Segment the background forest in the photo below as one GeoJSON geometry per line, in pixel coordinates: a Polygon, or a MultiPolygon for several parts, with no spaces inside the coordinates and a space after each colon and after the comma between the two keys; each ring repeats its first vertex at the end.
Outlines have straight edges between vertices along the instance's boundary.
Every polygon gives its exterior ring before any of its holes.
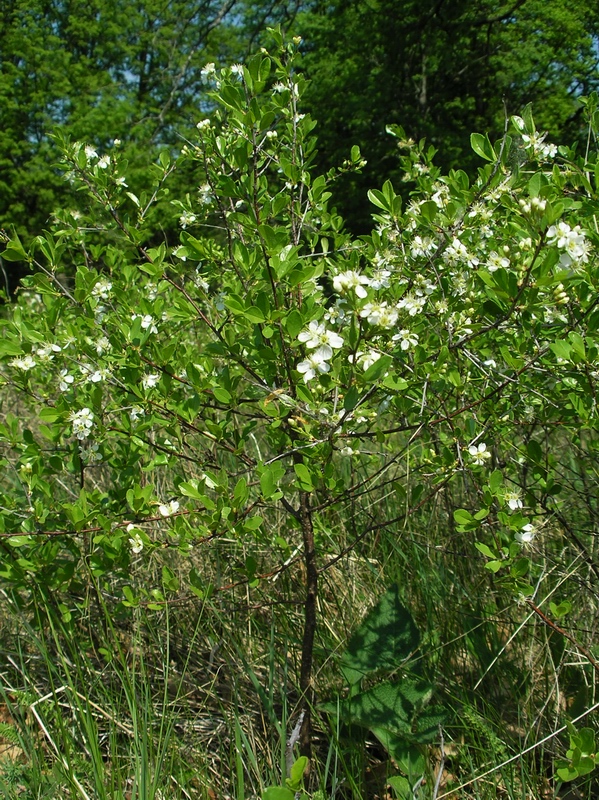
{"type": "MultiPolygon", "coordinates": [[[[28,237],[40,233],[55,208],[65,204],[70,190],[56,167],[60,152],[51,132],[102,147],[119,138],[133,175],[142,176],[164,146],[179,150],[200,115],[212,108],[202,70],[206,62],[224,66],[239,62],[265,43],[267,26],[280,23],[287,34],[303,36],[301,71],[310,82],[304,98],[304,107],[318,123],[317,170],[323,172],[344,162],[352,145],[360,145],[369,163],[360,175],[344,178],[334,201],[354,233],[369,231],[371,217],[363,201],[366,190],[388,179],[402,183],[395,142],[386,132],[386,125],[400,124],[415,141],[423,137],[439,151],[435,162],[445,171],[455,166],[473,172],[477,162],[468,142],[472,131],[485,131],[494,139],[504,132],[506,118],[532,102],[540,130],[548,130],[553,141],[572,141],[586,136],[579,97],[597,89],[597,8],[595,2],[517,0],[500,6],[490,0],[396,2],[349,0],[307,3],[279,1],[205,0],[201,2],[40,2],[18,0],[2,3],[0,25],[0,224],[28,237]]],[[[174,191],[187,192],[184,175],[174,191]]]]}
{"type": "Polygon", "coordinates": [[[438,1],[130,0],[9,0],[0,3],[0,262],[4,285],[0,327],[0,794],[8,798],[351,800],[597,798],[596,696],[599,554],[597,395],[599,388],[599,159],[599,6],[590,0],[438,1]]]}

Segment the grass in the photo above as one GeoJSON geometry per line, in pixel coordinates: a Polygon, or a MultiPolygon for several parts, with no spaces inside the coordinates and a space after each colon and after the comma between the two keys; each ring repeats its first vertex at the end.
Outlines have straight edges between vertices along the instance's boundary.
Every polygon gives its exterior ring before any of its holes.
{"type": "MultiPolygon", "coordinates": [[[[164,591],[168,600],[156,608],[123,606],[121,584],[90,574],[80,576],[72,593],[59,595],[32,582],[29,591],[0,595],[0,794],[8,799],[73,798],[107,800],[257,799],[268,785],[281,785],[293,756],[288,746],[300,705],[298,682],[303,624],[304,575],[298,533],[274,510],[267,512],[268,535],[207,542],[187,557],[168,549],[141,554],[131,565],[130,585],[160,586],[163,565],[184,585],[189,558],[203,582],[203,598],[184,589],[164,591]],[[278,535],[288,540],[288,550],[272,546],[278,535]],[[247,559],[255,561],[256,579],[247,559]]],[[[407,505],[411,478],[397,472],[408,489],[365,493],[358,507],[317,520],[316,537],[321,567],[315,657],[314,761],[307,787],[313,797],[358,800],[393,797],[388,781],[398,780],[400,769],[370,732],[347,728],[340,716],[323,714],[318,704],[345,692],[338,661],[351,634],[379,595],[395,582],[421,633],[421,645],[410,666],[435,685],[435,702],[444,704],[448,719],[434,742],[420,748],[425,773],[413,798],[426,799],[527,800],[595,798],[599,787],[593,774],[562,787],[555,778],[555,763],[568,747],[563,733],[516,757],[597,702],[595,674],[582,653],[494,580],[474,547],[472,534],[458,532],[452,519],[455,507],[477,508],[467,483],[445,490],[394,527],[381,524],[407,505]],[[360,532],[369,526],[373,533],[358,542],[360,532]]],[[[531,552],[539,568],[535,599],[540,604],[568,597],[573,609],[562,625],[584,646],[593,648],[597,627],[596,552],[595,447],[588,443],[559,466],[568,497],[559,512],[577,530],[574,538],[553,514],[531,552]]],[[[595,724],[592,715],[578,725],[595,724]]]]}
{"type": "MultiPolygon", "coordinates": [[[[108,601],[93,602],[66,623],[49,595],[31,594],[27,606],[8,596],[3,597],[2,658],[3,709],[12,733],[12,756],[0,762],[0,787],[7,798],[77,797],[152,800],[160,798],[257,798],[267,785],[280,783],[286,764],[286,743],[298,703],[296,680],[302,625],[302,605],[284,598],[301,597],[301,568],[250,587],[246,584],[202,600],[176,598],[160,612],[137,609],[120,617],[108,601]]],[[[494,798],[543,798],[555,796],[551,779],[555,754],[563,749],[556,740],[478,782],[475,776],[508,759],[557,725],[564,712],[594,700],[593,673],[525,608],[503,602],[482,569],[472,570],[472,554],[457,533],[450,540],[443,534],[441,514],[431,516],[425,527],[416,524],[396,533],[389,531],[322,574],[316,655],[318,698],[330,697],[343,686],[335,663],[351,632],[379,592],[396,580],[424,636],[419,656],[424,673],[436,683],[438,697],[450,711],[441,753],[440,742],[426,748],[427,772],[419,797],[430,797],[442,762],[438,798],[460,782],[470,785],[451,797],[494,798]]],[[[382,798],[387,779],[397,771],[373,736],[347,738],[339,721],[317,715],[314,770],[309,788],[335,798],[382,798]]],[[[596,787],[592,780],[580,781],[580,797],[592,797],[596,787]]],[[[208,557],[203,567],[217,570],[224,553],[208,557]]],[[[541,584],[548,592],[555,576],[549,572],[541,584]]]]}

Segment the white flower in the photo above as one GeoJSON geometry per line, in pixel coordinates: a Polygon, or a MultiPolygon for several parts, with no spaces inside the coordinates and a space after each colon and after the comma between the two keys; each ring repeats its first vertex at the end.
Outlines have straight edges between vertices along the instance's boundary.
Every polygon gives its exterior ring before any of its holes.
{"type": "Polygon", "coordinates": [[[209,205],[213,200],[212,191],[210,186],[207,182],[199,187],[198,191],[200,203],[204,205],[209,205]]]}
{"type": "Polygon", "coordinates": [[[143,540],[141,536],[141,532],[131,523],[127,525],[126,530],[127,532],[132,534],[131,538],[129,538],[129,542],[131,549],[133,553],[138,554],[143,550],[144,544],[143,540]]]}
{"type": "Polygon", "coordinates": [[[536,529],[532,524],[528,523],[519,531],[515,533],[514,537],[515,541],[524,546],[530,545],[533,541],[535,537],[536,533],[536,529]]]}
{"type": "Polygon", "coordinates": [[[74,381],[74,376],[68,373],[67,369],[63,369],[60,373],[59,380],[59,389],[63,392],[67,391],[74,381]]]}
{"type": "Polygon", "coordinates": [[[487,446],[485,443],[481,443],[477,445],[469,445],[468,451],[476,465],[482,465],[491,457],[491,453],[487,450],[487,446]]]}
{"type": "Polygon", "coordinates": [[[204,118],[197,123],[196,128],[200,131],[209,129],[211,126],[211,120],[208,118],[204,118]]]}
{"type": "Polygon", "coordinates": [[[95,158],[99,157],[98,156],[97,152],[93,146],[89,145],[88,145],[84,147],[85,154],[88,160],[95,158]]]}
{"type": "Polygon", "coordinates": [[[325,328],[324,324],[319,323],[313,319],[309,324],[308,329],[301,332],[298,336],[299,341],[306,344],[306,348],[313,349],[317,348],[323,360],[327,360],[331,358],[333,354],[333,348],[337,349],[342,347],[344,343],[343,339],[336,333],[325,328]]]}
{"type": "Polygon", "coordinates": [[[365,371],[381,357],[380,353],[372,349],[366,352],[360,351],[355,355],[350,355],[348,359],[350,363],[359,365],[365,371]]]}
{"type": "Polygon", "coordinates": [[[98,160],[97,165],[100,169],[105,169],[109,166],[110,162],[110,158],[108,155],[104,155],[98,160]]]}
{"type": "Polygon", "coordinates": [[[129,414],[131,421],[136,421],[141,417],[145,416],[145,412],[143,408],[139,405],[135,405],[131,407],[129,414]]]}
{"type": "Polygon", "coordinates": [[[450,198],[449,194],[449,189],[446,185],[442,184],[442,185],[437,184],[437,191],[431,196],[431,200],[436,204],[439,209],[443,209],[444,207],[448,205],[450,198]]]}
{"type": "Polygon", "coordinates": [[[342,298],[338,298],[336,301],[334,306],[329,307],[325,313],[324,317],[325,321],[341,325],[350,321],[351,314],[347,306],[346,301],[342,298]]]}
{"type": "Polygon", "coordinates": [[[408,294],[399,300],[396,307],[400,310],[403,309],[408,312],[409,316],[414,316],[421,313],[426,303],[426,297],[414,295],[415,294],[408,294]]]}
{"type": "Polygon", "coordinates": [[[379,302],[375,303],[368,303],[360,310],[359,314],[361,318],[366,318],[371,325],[378,325],[381,317],[384,313],[387,306],[387,302],[379,302]]]}
{"type": "Polygon", "coordinates": [[[178,511],[179,507],[179,503],[177,500],[173,500],[167,503],[159,505],[159,513],[164,517],[168,517],[174,514],[178,511]]]}
{"type": "MultiPolygon", "coordinates": [[[[390,285],[389,280],[391,273],[388,269],[378,269],[374,271],[372,276],[370,280],[370,285],[372,289],[378,290],[382,288],[389,288],[390,285]]],[[[377,256],[379,255],[377,252],[377,256]]]]}
{"type": "Polygon", "coordinates": [[[99,462],[103,460],[103,456],[100,451],[98,443],[94,443],[86,447],[82,445],[79,446],[79,451],[80,457],[85,464],[99,462]]]}
{"type": "Polygon", "coordinates": [[[105,351],[109,351],[111,348],[110,342],[106,336],[101,336],[97,341],[95,345],[96,352],[101,356],[105,351]]]}
{"type": "Polygon", "coordinates": [[[96,283],[93,288],[91,293],[93,297],[98,297],[106,301],[109,297],[110,292],[112,288],[112,283],[108,279],[104,278],[100,278],[96,283]]]}
{"type": "Polygon", "coordinates": [[[578,224],[572,230],[569,225],[563,221],[550,227],[547,232],[548,239],[548,243],[557,245],[558,248],[564,251],[561,255],[560,260],[560,264],[565,267],[569,267],[574,263],[587,263],[590,247],[585,238],[585,235],[578,224]]]}
{"type": "Polygon", "coordinates": [[[61,352],[61,348],[55,344],[50,345],[46,345],[42,347],[37,348],[35,352],[41,361],[49,361],[53,359],[53,353],[61,352]]]}
{"type": "Polygon", "coordinates": [[[192,225],[196,221],[197,217],[193,214],[189,212],[184,212],[179,219],[179,223],[184,230],[188,225],[192,225]]]}
{"type": "Polygon", "coordinates": [[[72,431],[76,438],[80,440],[88,438],[94,424],[93,420],[94,416],[89,408],[85,407],[79,411],[70,413],[69,419],[72,423],[72,431]]]}
{"type": "Polygon", "coordinates": [[[94,371],[88,376],[87,380],[93,383],[98,383],[110,377],[111,373],[106,367],[102,369],[98,369],[94,371]]]}
{"type": "Polygon", "coordinates": [[[10,363],[14,368],[20,369],[24,371],[28,371],[36,366],[36,362],[31,355],[27,355],[22,358],[17,358],[13,359],[10,363]]]}
{"type": "Polygon", "coordinates": [[[216,68],[214,62],[209,62],[202,68],[201,72],[201,76],[205,79],[209,79],[214,76],[216,72],[216,68]]]}
{"type": "Polygon", "coordinates": [[[128,187],[128,185],[124,176],[119,176],[115,178],[114,179],[115,184],[119,186],[128,187]]]}
{"type": "Polygon", "coordinates": [[[461,242],[459,238],[455,237],[445,250],[443,253],[443,259],[453,264],[467,260],[468,256],[468,251],[465,245],[461,242]]]}
{"type": "Polygon", "coordinates": [[[554,144],[542,144],[538,150],[538,155],[542,158],[549,160],[555,158],[558,150],[557,146],[554,144]]]}
{"type": "Polygon", "coordinates": [[[243,77],[244,71],[243,65],[241,64],[233,64],[230,69],[231,69],[231,73],[239,77],[243,77]]]}
{"type": "MultiPolygon", "coordinates": [[[[140,324],[142,329],[151,331],[149,333],[159,333],[155,323],[154,319],[151,315],[147,314],[141,317],[141,322],[140,324]]],[[[141,315],[135,314],[132,315],[132,320],[134,321],[141,315]]]]}
{"type": "Polygon", "coordinates": [[[328,373],[330,370],[330,366],[326,360],[322,352],[322,348],[319,347],[304,360],[297,365],[297,370],[304,375],[304,383],[306,383],[318,374],[328,373]]]}
{"type": "Polygon", "coordinates": [[[516,490],[511,491],[507,491],[504,495],[504,499],[510,509],[510,510],[514,511],[523,508],[523,503],[521,497],[520,491],[516,490]]]}
{"type": "Polygon", "coordinates": [[[425,257],[433,252],[436,248],[435,242],[429,237],[422,238],[420,235],[415,236],[410,249],[410,252],[413,258],[421,257],[425,257]]]}
{"type": "Polygon", "coordinates": [[[144,389],[149,389],[155,387],[158,383],[160,379],[160,374],[148,374],[143,376],[142,381],[142,385],[144,389]]]}
{"type": "Polygon", "coordinates": [[[500,256],[497,252],[493,251],[489,255],[486,265],[489,272],[494,272],[500,268],[508,269],[510,265],[509,259],[505,257],[500,256]]]}
{"type": "Polygon", "coordinates": [[[353,270],[349,270],[335,276],[333,280],[333,288],[338,293],[343,293],[353,289],[357,297],[364,299],[368,294],[363,287],[370,284],[368,277],[361,275],[353,270]]]}
{"type": "Polygon", "coordinates": [[[407,329],[401,329],[398,334],[396,334],[392,337],[392,341],[400,341],[400,346],[403,351],[407,351],[411,347],[417,347],[419,339],[418,335],[413,333],[407,329]]]}
{"type": "Polygon", "coordinates": [[[275,130],[269,130],[267,131],[266,131],[265,135],[267,139],[272,140],[276,139],[278,136],[278,132],[275,130]]]}

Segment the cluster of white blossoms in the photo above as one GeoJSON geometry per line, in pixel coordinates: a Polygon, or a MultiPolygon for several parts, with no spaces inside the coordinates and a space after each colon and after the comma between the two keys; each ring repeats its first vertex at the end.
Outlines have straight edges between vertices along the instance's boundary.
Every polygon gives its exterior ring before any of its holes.
{"type": "Polygon", "coordinates": [[[16,368],[26,372],[32,369],[36,366],[36,362],[34,358],[30,355],[25,355],[25,356],[12,359],[10,365],[16,368]]]}
{"type": "Polygon", "coordinates": [[[569,267],[575,264],[580,264],[587,263],[590,250],[589,244],[585,237],[584,233],[578,224],[572,229],[568,223],[562,221],[557,224],[550,227],[547,232],[547,240],[549,244],[553,244],[563,251],[560,256],[560,264],[564,267],[569,267]]]}
{"type": "Polygon", "coordinates": [[[193,213],[189,212],[183,212],[179,219],[179,223],[182,229],[186,229],[190,225],[196,222],[197,218],[193,213]]]}
{"type": "Polygon", "coordinates": [[[160,379],[160,374],[156,374],[147,374],[142,377],[142,385],[144,389],[149,389],[155,387],[158,383],[160,379]]]}
{"type": "Polygon", "coordinates": [[[79,411],[70,413],[69,419],[72,424],[72,433],[78,440],[83,440],[89,437],[94,424],[92,411],[87,406],[79,411]]]}
{"type": "Polygon", "coordinates": [[[396,308],[389,308],[387,302],[386,301],[378,303],[367,303],[360,311],[360,317],[366,318],[369,324],[385,328],[391,328],[396,324],[398,316],[398,312],[396,308]]]}
{"type": "Polygon", "coordinates": [[[297,369],[304,377],[306,383],[318,374],[323,374],[330,371],[329,361],[333,355],[333,349],[340,349],[344,343],[343,338],[333,331],[326,329],[325,325],[313,319],[309,324],[308,329],[301,332],[298,337],[299,341],[305,344],[308,349],[315,351],[297,365],[297,369]]]}
{"type": "Polygon", "coordinates": [[[475,267],[479,264],[479,260],[469,252],[467,248],[458,237],[455,237],[443,252],[442,257],[449,265],[466,264],[470,267],[475,267]]]}
{"type": "Polygon", "coordinates": [[[523,526],[521,530],[515,533],[514,536],[515,541],[525,547],[531,545],[535,537],[537,532],[535,527],[532,523],[528,523],[523,526]]]}
{"type": "Polygon", "coordinates": [[[213,202],[213,198],[212,191],[210,184],[206,183],[201,185],[198,189],[198,196],[199,202],[203,205],[209,205],[213,202]]]}
{"type": "Polygon", "coordinates": [[[338,294],[343,294],[353,290],[358,298],[363,299],[367,297],[367,292],[364,287],[370,285],[370,279],[366,276],[358,273],[352,270],[348,270],[337,275],[333,278],[333,288],[338,294]]]}
{"type": "Polygon", "coordinates": [[[539,134],[536,132],[532,134],[522,134],[522,138],[525,144],[532,149],[534,156],[542,160],[550,160],[556,157],[557,151],[557,145],[543,142],[547,134],[539,134]]]}
{"type": "Polygon", "coordinates": [[[112,287],[112,282],[105,278],[100,278],[93,288],[91,293],[93,297],[96,297],[108,301],[112,287]]]}

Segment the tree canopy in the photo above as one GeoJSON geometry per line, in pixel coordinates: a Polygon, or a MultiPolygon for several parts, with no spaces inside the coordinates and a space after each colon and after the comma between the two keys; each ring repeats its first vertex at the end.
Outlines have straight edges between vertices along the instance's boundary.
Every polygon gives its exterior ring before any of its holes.
{"type": "MultiPolygon", "coordinates": [[[[332,0],[326,3],[289,0],[177,0],[166,5],[155,0],[55,0],[9,0],[0,9],[0,225],[30,236],[45,228],[54,209],[65,203],[71,189],[62,182],[53,132],[100,147],[119,139],[132,167],[128,173],[132,185],[164,147],[179,150],[197,121],[212,109],[202,71],[206,63],[229,66],[260,46],[266,26],[280,22],[289,35],[302,35],[303,73],[310,79],[305,104],[319,124],[319,169],[324,170],[347,159],[352,145],[359,144],[368,162],[362,176],[346,177],[338,205],[355,232],[368,228],[368,213],[359,199],[367,189],[390,177],[397,184],[402,178],[394,139],[385,132],[388,125],[401,125],[409,139],[425,138],[440,151],[436,161],[446,170],[456,165],[475,171],[468,140],[471,130],[487,131],[493,139],[503,133],[506,117],[532,101],[539,127],[548,129],[554,141],[580,135],[578,97],[597,88],[597,18],[592,0],[517,0],[499,7],[491,0],[452,3],[441,0],[332,0]]],[[[183,198],[195,178],[184,174],[170,192],[183,198]]]]}

